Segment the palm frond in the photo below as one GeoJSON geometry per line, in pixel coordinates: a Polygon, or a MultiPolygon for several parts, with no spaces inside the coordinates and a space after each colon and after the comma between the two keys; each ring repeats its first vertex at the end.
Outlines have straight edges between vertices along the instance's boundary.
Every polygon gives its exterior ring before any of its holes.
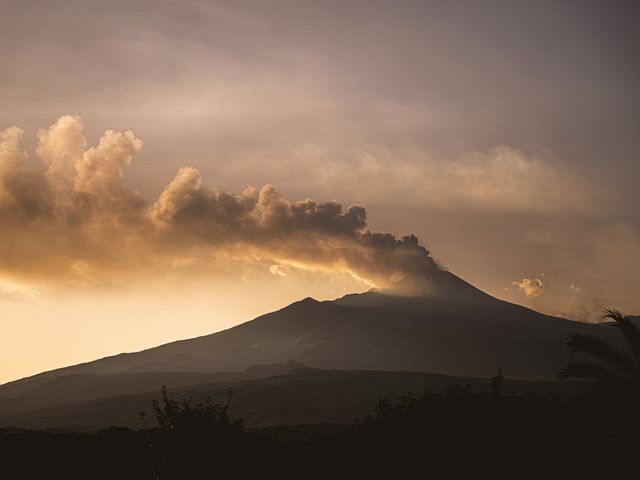
{"type": "Polygon", "coordinates": [[[612,320],[615,322],[612,326],[620,330],[623,334],[636,361],[640,363],[640,328],[621,312],[618,309],[608,308],[604,310],[603,318],[607,318],[612,320]]]}
{"type": "Polygon", "coordinates": [[[629,355],[610,345],[598,337],[592,335],[582,334],[572,334],[566,343],[569,348],[571,353],[575,353],[579,352],[588,354],[623,371],[626,375],[634,376],[638,375],[637,369],[629,355]]]}

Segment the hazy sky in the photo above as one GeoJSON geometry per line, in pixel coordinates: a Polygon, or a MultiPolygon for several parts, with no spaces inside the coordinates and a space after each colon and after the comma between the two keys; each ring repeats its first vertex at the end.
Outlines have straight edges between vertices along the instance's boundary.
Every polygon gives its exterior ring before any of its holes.
{"type": "Polygon", "coordinates": [[[604,305],[640,314],[640,89],[640,8],[633,1],[268,1],[0,1],[0,132],[0,178],[0,310],[4,333],[0,339],[0,381],[70,363],[215,331],[307,295],[326,299],[381,283],[421,253],[411,242],[391,245],[386,237],[361,237],[364,213],[348,205],[364,206],[371,231],[416,235],[440,264],[493,295],[550,313],[593,322],[604,305]],[[395,257],[380,267],[380,253],[392,249],[395,257]]]}

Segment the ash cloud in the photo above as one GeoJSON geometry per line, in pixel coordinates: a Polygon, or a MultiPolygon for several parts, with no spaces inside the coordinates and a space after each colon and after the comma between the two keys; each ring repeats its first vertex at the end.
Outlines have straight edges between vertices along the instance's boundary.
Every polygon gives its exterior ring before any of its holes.
{"type": "MultiPolygon", "coordinates": [[[[144,143],[131,132],[105,131],[95,147],[88,147],[81,118],[69,115],[61,117],[51,126],[38,132],[35,153],[42,162],[42,168],[32,169],[24,167],[28,155],[21,147],[23,131],[14,126],[0,133],[0,223],[4,236],[0,251],[0,267],[5,275],[28,280],[92,284],[117,283],[117,279],[157,274],[178,265],[199,265],[204,271],[212,258],[224,257],[226,262],[264,260],[327,271],[347,271],[373,285],[384,288],[404,277],[421,278],[438,269],[437,264],[414,235],[398,238],[391,234],[372,232],[367,229],[366,209],[359,206],[344,207],[336,201],[320,203],[309,198],[291,202],[269,184],[261,188],[247,187],[241,194],[231,194],[205,185],[199,171],[193,167],[183,167],[153,202],[123,184],[124,172],[144,143]]],[[[216,270],[214,260],[209,269],[216,270]]]]}

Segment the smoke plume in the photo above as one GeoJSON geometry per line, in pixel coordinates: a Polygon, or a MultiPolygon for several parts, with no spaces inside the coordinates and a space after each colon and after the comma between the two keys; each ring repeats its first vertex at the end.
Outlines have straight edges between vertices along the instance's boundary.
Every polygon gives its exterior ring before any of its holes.
{"type": "Polygon", "coordinates": [[[291,202],[270,184],[259,188],[247,187],[241,194],[231,194],[205,185],[199,171],[193,167],[183,167],[153,202],[123,184],[123,174],[144,143],[131,132],[105,131],[95,147],[88,147],[81,119],[76,116],[62,116],[49,128],[38,131],[35,153],[43,166],[34,169],[24,166],[28,155],[21,147],[22,129],[12,127],[0,133],[0,225],[3,235],[0,251],[0,269],[5,276],[23,280],[80,284],[117,284],[121,279],[162,274],[184,267],[213,272],[219,263],[272,261],[280,264],[327,271],[346,271],[372,285],[385,288],[402,278],[422,278],[439,269],[432,257],[414,235],[398,238],[391,234],[368,231],[365,208],[358,206],[344,207],[336,201],[320,203],[309,198],[291,202]]]}

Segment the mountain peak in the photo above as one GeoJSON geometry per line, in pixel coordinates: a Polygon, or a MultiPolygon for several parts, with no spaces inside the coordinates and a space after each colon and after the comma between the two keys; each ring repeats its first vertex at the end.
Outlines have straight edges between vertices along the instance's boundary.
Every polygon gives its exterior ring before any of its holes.
{"type": "Polygon", "coordinates": [[[316,303],[320,303],[320,302],[312,297],[305,297],[305,298],[297,302],[293,302],[296,303],[312,303],[310,304],[316,303]]]}
{"type": "MultiPolygon", "coordinates": [[[[391,288],[381,289],[372,289],[360,295],[364,295],[369,300],[381,301],[385,298],[403,299],[401,298],[427,299],[460,303],[478,303],[492,300],[492,297],[449,271],[438,269],[426,275],[416,276],[407,276],[395,282],[391,288]]],[[[340,300],[348,301],[351,296],[347,295],[340,300]]]]}

